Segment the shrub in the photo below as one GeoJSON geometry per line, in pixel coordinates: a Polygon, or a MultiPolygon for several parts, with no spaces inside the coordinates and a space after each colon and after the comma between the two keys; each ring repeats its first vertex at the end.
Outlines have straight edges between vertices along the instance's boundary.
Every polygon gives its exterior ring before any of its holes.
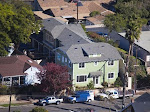
{"type": "Polygon", "coordinates": [[[22,112],[19,110],[14,110],[16,111],[12,111],[15,112],[22,112]]]}
{"type": "Polygon", "coordinates": [[[92,17],[100,14],[100,12],[98,11],[94,11],[90,13],[90,17],[92,17]]]}
{"type": "Polygon", "coordinates": [[[123,86],[122,80],[121,80],[119,76],[114,83],[115,88],[116,87],[120,87],[123,86]]]}
{"type": "Polygon", "coordinates": [[[94,89],[94,85],[92,80],[87,86],[88,89],[94,89]]]}
{"type": "Polygon", "coordinates": [[[41,107],[36,107],[29,112],[47,112],[49,111],[41,107]]]}
{"type": "Polygon", "coordinates": [[[0,95],[4,95],[8,94],[8,87],[4,85],[0,85],[0,95]]]}
{"type": "Polygon", "coordinates": [[[103,82],[102,85],[104,88],[108,87],[108,83],[107,82],[103,82]]]}

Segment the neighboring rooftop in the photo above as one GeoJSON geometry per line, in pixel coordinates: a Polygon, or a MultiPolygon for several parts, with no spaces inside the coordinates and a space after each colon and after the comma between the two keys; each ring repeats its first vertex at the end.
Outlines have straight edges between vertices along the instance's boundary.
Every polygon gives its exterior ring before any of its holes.
{"type": "Polygon", "coordinates": [[[25,75],[25,74],[24,72],[29,68],[32,66],[33,67],[35,67],[39,69],[41,69],[43,68],[34,61],[25,55],[15,55],[17,56],[4,57],[0,57],[0,75],[4,76],[2,77],[7,76],[12,76],[21,75],[25,75]]]}
{"type": "Polygon", "coordinates": [[[37,0],[40,6],[43,10],[47,10],[48,9],[53,8],[66,7],[67,3],[65,2],[63,1],[65,0],[37,0]]]}
{"type": "MultiPolygon", "coordinates": [[[[80,44],[72,45],[66,52],[66,53],[73,64],[74,63],[89,62],[100,61],[115,60],[122,59],[120,55],[116,49],[117,48],[115,48],[109,44],[101,42],[99,43],[92,43],[80,44]],[[101,55],[97,57],[90,57],[88,56],[92,54],[95,55],[101,55]]],[[[60,47],[61,50],[63,50],[63,47],[60,47]]]]}
{"type": "MultiPolygon", "coordinates": [[[[134,43],[147,51],[150,52],[150,31],[142,31],[140,37],[140,38],[137,42],[136,39],[134,43]]],[[[125,37],[125,33],[118,33],[122,36],[125,37]]]]}

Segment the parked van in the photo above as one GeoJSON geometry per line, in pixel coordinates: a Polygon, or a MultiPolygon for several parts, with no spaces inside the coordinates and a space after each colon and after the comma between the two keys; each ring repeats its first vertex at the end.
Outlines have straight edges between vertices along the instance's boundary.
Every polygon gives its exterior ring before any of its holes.
{"type": "Polygon", "coordinates": [[[79,91],[75,92],[75,95],[73,95],[70,97],[68,97],[69,101],[69,102],[73,103],[80,102],[90,102],[94,100],[94,92],[89,90],[85,91],[79,91]]]}

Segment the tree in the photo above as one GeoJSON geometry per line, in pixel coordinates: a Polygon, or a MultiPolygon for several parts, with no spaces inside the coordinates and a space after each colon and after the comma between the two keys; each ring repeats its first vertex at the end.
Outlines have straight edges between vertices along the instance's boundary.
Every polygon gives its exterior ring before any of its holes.
{"type": "Polygon", "coordinates": [[[111,32],[114,27],[114,30],[118,30],[119,27],[119,31],[120,30],[124,29],[126,33],[125,38],[126,36],[126,38],[129,42],[129,47],[128,56],[126,61],[125,72],[123,76],[123,94],[124,92],[123,97],[123,108],[125,104],[125,91],[127,83],[127,77],[129,62],[132,46],[136,38],[137,41],[140,37],[141,30],[144,23],[145,19],[143,19],[137,15],[135,14],[128,16],[127,17],[125,13],[124,15],[122,14],[114,14],[116,15],[112,16],[112,18],[108,16],[106,17],[106,21],[108,18],[109,22],[108,24],[105,20],[104,24],[106,24],[106,26],[111,32]],[[116,21],[116,17],[117,19],[119,15],[119,18],[120,16],[122,17],[118,19],[120,20],[118,21],[116,21]],[[121,20],[123,23],[123,25],[120,25],[121,20]]]}
{"type": "MultiPolygon", "coordinates": [[[[0,3],[0,30],[1,34],[7,34],[7,37],[15,44],[15,48],[17,49],[20,43],[25,43],[30,42],[30,38],[29,38],[32,32],[34,32],[38,33],[39,29],[42,27],[40,21],[36,21],[33,13],[30,7],[24,3],[20,1],[11,1],[11,0],[8,2],[4,2],[0,3]]],[[[8,44],[9,42],[8,40],[6,44],[8,44]]]]}
{"type": "Polygon", "coordinates": [[[113,30],[118,31],[122,31],[124,29],[125,25],[125,18],[124,20],[123,15],[119,14],[111,14],[107,16],[106,17],[104,21],[104,25],[108,28],[109,32],[109,36],[110,34],[113,30]]]}
{"type": "Polygon", "coordinates": [[[44,70],[43,70],[38,74],[39,78],[41,81],[41,87],[44,92],[52,94],[53,93],[54,95],[62,90],[66,89],[71,86],[69,79],[69,76],[68,71],[66,67],[62,66],[52,63],[48,63],[44,66],[44,70]]]}
{"type": "Polygon", "coordinates": [[[9,44],[11,41],[7,34],[4,32],[0,32],[0,56],[4,56],[8,54],[8,51],[7,53],[6,48],[8,48],[9,44]]]}
{"type": "Polygon", "coordinates": [[[114,84],[115,87],[122,87],[123,85],[122,81],[119,76],[118,78],[117,76],[117,78],[114,84]]]}

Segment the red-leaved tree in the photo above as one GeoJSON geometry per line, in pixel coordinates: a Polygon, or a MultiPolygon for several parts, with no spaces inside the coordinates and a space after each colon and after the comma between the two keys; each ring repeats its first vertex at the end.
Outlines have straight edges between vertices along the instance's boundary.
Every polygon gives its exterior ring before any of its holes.
{"type": "Polygon", "coordinates": [[[61,66],[54,63],[47,63],[43,68],[45,69],[41,71],[38,75],[39,78],[41,82],[41,86],[40,84],[42,91],[43,91],[47,93],[51,94],[53,93],[54,95],[62,90],[66,89],[71,86],[71,82],[69,80],[69,76],[68,72],[67,67],[61,66]]]}

